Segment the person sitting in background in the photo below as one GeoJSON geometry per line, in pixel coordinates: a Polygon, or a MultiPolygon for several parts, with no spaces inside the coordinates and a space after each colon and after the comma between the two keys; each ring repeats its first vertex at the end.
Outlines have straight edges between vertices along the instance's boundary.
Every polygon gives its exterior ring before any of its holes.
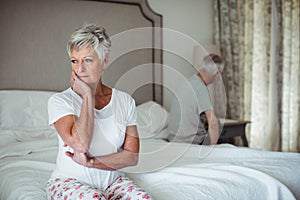
{"type": "Polygon", "coordinates": [[[195,66],[199,67],[199,71],[191,77],[184,83],[180,86],[175,98],[172,101],[168,129],[168,134],[167,140],[174,142],[182,142],[198,144],[212,145],[218,143],[219,133],[219,122],[214,112],[207,86],[215,81],[216,79],[221,73],[223,69],[224,63],[223,59],[219,56],[215,54],[209,54],[203,58],[202,66],[195,66]]]}
{"type": "Polygon", "coordinates": [[[51,97],[48,102],[49,124],[55,127],[59,135],[59,151],[57,156],[56,167],[48,182],[47,191],[48,199],[152,199],[150,195],[142,189],[126,176],[120,169],[130,166],[137,165],[139,154],[139,139],[136,125],[137,118],[135,101],[129,94],[107,86],[102,83],[102,74],[108,64],[109,54],[109,49],[111,45],[110,39],[104,28],[93,24],[86,25],[78,29],[72,34],[67,46],[67,50],[70,57],[72,68],[71,79],[70,77],[71,87],[64,91],[56,94],[51,97]]]}

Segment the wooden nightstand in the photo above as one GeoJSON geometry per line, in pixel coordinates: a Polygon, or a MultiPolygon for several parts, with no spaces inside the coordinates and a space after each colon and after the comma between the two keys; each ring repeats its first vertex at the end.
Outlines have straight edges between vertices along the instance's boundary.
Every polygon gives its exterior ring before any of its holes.
{"type": "Polygon", "coordinates": [[[222,143],[226,142],[229,143],[233,143],[233,138],[236,137],[241,137],[244,146],[247,147],[248,147],[248,142],[245,133],[245,129],[247,124],[251,122],[250,121],[236,120],[226,119],[224,123],[223,129],[220,136],[218,143],[222,143]]]}

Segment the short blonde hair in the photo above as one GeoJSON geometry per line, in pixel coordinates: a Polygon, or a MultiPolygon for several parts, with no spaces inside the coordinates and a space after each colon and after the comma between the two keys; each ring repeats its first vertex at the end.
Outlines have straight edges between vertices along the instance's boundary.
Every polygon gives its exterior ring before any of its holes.
{"type": "Polygon", "coordinates": [[[86,24],[79,28],[74,31],[69,40],[66,47],[68,55],[71,56],[71,51],[76,50],[77,50],[90,46],[96,51],[102,62],[104,58],[106,53],[108,53],[111,46],[111,41],[104,27],[98,26],[94,24],[86,24]]]}

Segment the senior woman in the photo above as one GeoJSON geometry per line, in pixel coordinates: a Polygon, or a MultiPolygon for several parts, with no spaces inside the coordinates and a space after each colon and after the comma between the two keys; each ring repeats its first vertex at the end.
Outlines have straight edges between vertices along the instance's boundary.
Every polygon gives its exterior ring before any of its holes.
{"type": "Polygon", "coordinates": [[[53,95],[48,101],[49,124],[55,127],[59,135],[59,151],[57,156],[56,167],[52,174],[47,186],[47,191],[48,199],[152,199],[149,194],[139,187],[119,170],[125,167],[136,165],[138,161],[139,145],[139,141],[136,123],[136,111],[135,102],[129,94],[104,85],[101,80],[104,69],[108,66],[109,53],[109,49],[111,45],[111,41],[104,28],[93,24],[91,25],[86,25],[76,30],[71,36],[67,46],[67,50],[70,57],[72,68],[71,78],[70,79],[71,87],[60,93],[53,95]]]}

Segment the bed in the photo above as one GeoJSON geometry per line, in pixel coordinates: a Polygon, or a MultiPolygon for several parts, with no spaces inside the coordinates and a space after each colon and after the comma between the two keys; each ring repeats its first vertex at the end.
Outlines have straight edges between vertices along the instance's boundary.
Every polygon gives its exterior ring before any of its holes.
{"type": "Polygon", "coordinates": [[[141,152],[138,166],[123,169],[127,175],[152,194],[154,198],[159,200],[178,199],[300,199],[300,153],[272,152],[224,144],[208,146],[166,142],[168,119],[168,112],[163,106],[162,69],[153,63],[162,64],[162,23],[162,16],[152,11],[145,0],[119,0],[85,1],[74,0],[50,1],[27,0],[15,4],[8,1],[0,9],[0,21],[3,35],[0,39],[0,53],[2,61],[0,65],[0,200],[34,199],[39,200],[46,199],[45,186],[55,165],[58,146],[57,132],[48,126],[47,103],[49,97],[59,91],[63,90],[69,86],[68,79],[70,70],[64,47],[68,34],[77,26],[87,22],[98,22],[100,18],[103,24],[113,36],[113,46],[110,65],[104,75],[104,80],[108,85],[130,92],[137,102],[138,128],[141,140],[141,152]],[[132,77],[123,75],[132,73],[132,70],[137,70],[143,83],[129,81],[132,77]],[[136,66],[146,66],[141,72],[136,66]],[[129,48],[123,50],[122,45],[129,48]],[[86,9],[90,12],[80,12],[86,9]],[[75,17],[72,13],[78,13],[75,17]],[[68,19],[67,23],[62,19],[68,19]]]}
{"type": "MultiPolygon", "coordinates": [[[[300,199],[300,173],[299,169],[300,157],[299,153],[291,153],[273,152],[234,146],[230,144],[221,144],[214,146],[206,146],[176,143],[169,143],[164,140],[168,121],[168,112],[159,104],[153,101],[148,101],[137,106],[138,116],[138,127],[141,140],[141,151],[139,164],[134,167],[129,167],[124,169],[127,175],[152,194],[155,199],[165,200],[170,199],[284,199],[300,199]]],[[[0,120],[1,124],[0,139],[0,199],[46,199],[45,192],[46,183],[55,165],[57,150],[57,134],[54,129],[49,129],[47,125],[47,100],[54,92],[37,91],[3,90],[0,93],[0,120]]]]}

